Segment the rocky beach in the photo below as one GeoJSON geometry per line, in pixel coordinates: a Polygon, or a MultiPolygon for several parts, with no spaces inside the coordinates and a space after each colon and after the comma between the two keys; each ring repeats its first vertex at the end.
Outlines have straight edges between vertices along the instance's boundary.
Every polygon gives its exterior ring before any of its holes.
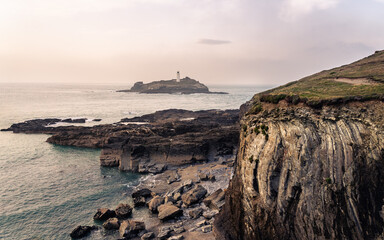
{"type": "MultiPolygon", "coordinates": [[[[15,133],[40,134],[52,134],[46,141],[53,144],[93,148],[101,148],[100,165],[106,167],[117,167],[121,170],[141,173],[146,175],[131,195],[132,199],[120,204],[115,209],[99,208],[94,217],[95,221],[101,224],[106,231],[119,231],[120,237],[148,239],[155,235],[158,239],[193,239],[202,238],[213,239],[212,224],[215,216],[220,210],[224,203],[224,191],[227,187],[231,177],[238,144],[239,120],[239,110],[215,110],[193,111],[170,109],[128,119],[122,119],[118,123],[106,125],[96,125],[92,127],[74,126],[60,126],[59,123],[85,123],[86,119],[61,119],[57,118],[29,120],[21,123],[14,124],[9,128],[1,131],[11,131],[15,133]],[[138,208],[148,208],[152,215],[144,223],[130,218],[133,211],[138,208]]],[[[75,239],[87,236],[93,231],[98,231],[100,227],[80,225],[74,229],[70,235],[75,239]]]]}

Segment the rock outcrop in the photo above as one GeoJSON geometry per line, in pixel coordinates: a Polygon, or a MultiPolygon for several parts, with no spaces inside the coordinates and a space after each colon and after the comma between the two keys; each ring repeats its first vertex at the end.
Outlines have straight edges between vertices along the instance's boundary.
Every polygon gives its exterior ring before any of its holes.
{"type": "MultiPolygon", "coordinates": [[[[383,85],[379,80],[372,86],[350,86],[346,83],[338,83],[310,89],[305,88],[307,79],[304,79],[267,92],[273,101],[260,101],[260,94],[242,108],[244,115],[241,121],[242,128],[239,151],[236,163],[234,176],[226,193],[226,203],[215,222],[215,232],[218,239],[355,239],[383,239],[384,219],[384,102],[379,98],[367,99],[365,93],[380,92],[383,85]],[[313,97],[307,99],[307,103],[290,101],[288,96],[281,98],[274,91],[290,93],[285,89],[294,89],[300,94],[308,96],[310,91],[313,97]],[[338,92],[343,90],[344,98],[348,97],[349,101],[334,101],[329,96],[331,92],[338,92]],[[356,95],[363,96],[363,102],[356,99],[356,95]],[[306,104],[315,100],[320,104],[306,104]],[[322,102],[322,96],[327,100],[322,102]]],[[[377,59],[371,62],[369,57],[352,65],[362,72],[369,65],[369,71],[380,71],[370,72],[373,79],[379,79],[384,63],[376,60],[384,57],[384,52],[379,52],[372,57],[377,59]]],[[[329,74],[351,74],[350,67],[345,66],[333,70],[329,74]]],[[[321,72],[321,76],[325,76],[328,72],[321,72]]]]}
{"type": "Polygon", "coordinates": [[[222,156],[228,156],[236,153],[238,142],[238,110],[229,110],[223,111],[219,110],[191,111],[174,109],[155,112],[155,113],[129,119],[123,119],[117,124],[97,125],[92,127],[66,126],[50,127],[49,125],[62,120],[58,119],[40,119],[12,125],[7,131],[30,133],[38,133],[53,134],[47,140],[47,142],[60,145],[95,148],[101,148],[100,165],[107,167],[119,167],[120,170],[144,173],[159,173],[170,167],[183,165],[203,161],[213,160],[222,156]],[[145,124],[135,124],[140,122],[145,124]]]}
{"type": "Polygon", "coordinates": [[[203,84],[196,80],[186,77],[177,82],[176,79],[170,80],[166,80],[156,81],[149,83],[145,84],[142,82],[136,82],[133,87],[129,90],[120,90],[116,92],[135,92],[149,94],[167,93],[168,94],[191,94],[195,93],[216,94],[228,94],[224,92],[210,92],[208,88],[203,84]]]}
{"type": "Polygon", "coordinates": [[[78,226],[70,233],[70,237],[73,239],[79,239],[88,236],[91,232],[92,231],[98,229],[98,227],[94,226],[78,226]]]}

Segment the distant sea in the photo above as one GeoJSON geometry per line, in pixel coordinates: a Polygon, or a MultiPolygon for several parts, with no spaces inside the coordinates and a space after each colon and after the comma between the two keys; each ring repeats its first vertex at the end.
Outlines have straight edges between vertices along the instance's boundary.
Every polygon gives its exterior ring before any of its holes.
{"type": "MultiPolygon", "coordinates": [[[[115,168],[104,168],[99,166],[99,158],[100,150],[57,146],[45,142],[47,135],[28,134],[14,134],[10,132],[0,132],[0,239],[70,239],[69,234],[76,225],[95,225],[92,218],[97,208],[102,207],[115,208],[119,202],[130,202],[129,192],[139,181],[143,175],[121,172],[115,168]]],[[[193,110],[216,109],[234,109],[250,99],[255,93],[271,88],[249,86],[243,87],[209,86],[211,91],[220,91],[229,92],[229,95],[210,95],[198,94],[186,95],[119,93],[115,90],[130,88],[125,86],[25,84],[8,84],[0,83],[0,129],[8,128],[11,124],[37,118],[78,118],[85,117],[89,119],[102,118],[101,124],[112,123],[126,117],[132,117],[150,113],[159,110],[174,108],[193,110]]],[[[116,239],[116,235],[111,237],[101,230],[92,234],[88,239],[116,239]]],[[[134,212],[134,219],[145,219],[149,211],[141,210],[134,212]]],[[[96,122],[89,122],[84,125],[92,125],[96,122]]]]}

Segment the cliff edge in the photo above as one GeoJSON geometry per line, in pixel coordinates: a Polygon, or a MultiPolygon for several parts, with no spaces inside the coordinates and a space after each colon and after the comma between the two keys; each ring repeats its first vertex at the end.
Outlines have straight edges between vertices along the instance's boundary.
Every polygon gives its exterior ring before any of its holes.
{"type": "Polygon", "coordinates": [[[380,51],[355,63],[319,73],[254,96],[252,100],[242,106],[241,110],[243,115],[241,122],[240,145],[235,166],[235,172],[226,194],[226,203],[215,222],[215,231],[217,239],[383,239],[384,219],[384,96],[384,52],[380,51]]]}

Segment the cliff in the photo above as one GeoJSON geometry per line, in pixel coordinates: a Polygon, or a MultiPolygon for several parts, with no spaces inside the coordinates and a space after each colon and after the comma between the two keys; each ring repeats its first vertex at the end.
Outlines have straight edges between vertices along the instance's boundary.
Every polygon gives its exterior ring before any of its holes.
{"type": "Polygon", "coordinates": [[[216,94],[228,94],[224,92],[210,92],[208,87],[196,80],[192,79],[188,77],[186,77],[177,82],[175,79],[171,80],[166,80],[156,81],[149,83],[145,84],[142,82],[136,82],[133,87],[129,90],[120,90],[117,92],[134,92],[150,94],[164,93],[171,94],[191,94],[195,93],[216,94]]]}
{"type": "Polygon", "coordinates": [[[319,73],[266,92],[258,94],[241,108],[243,116],[241,122],[240,145],[235,167],[235,173],[226,194],[226,203],[215,223],[215,231],[218,239],[382,239],[384,227],[383,222],[384,214],[384,100],[384,52],[382,51],[354,63],[319,73]]]}

